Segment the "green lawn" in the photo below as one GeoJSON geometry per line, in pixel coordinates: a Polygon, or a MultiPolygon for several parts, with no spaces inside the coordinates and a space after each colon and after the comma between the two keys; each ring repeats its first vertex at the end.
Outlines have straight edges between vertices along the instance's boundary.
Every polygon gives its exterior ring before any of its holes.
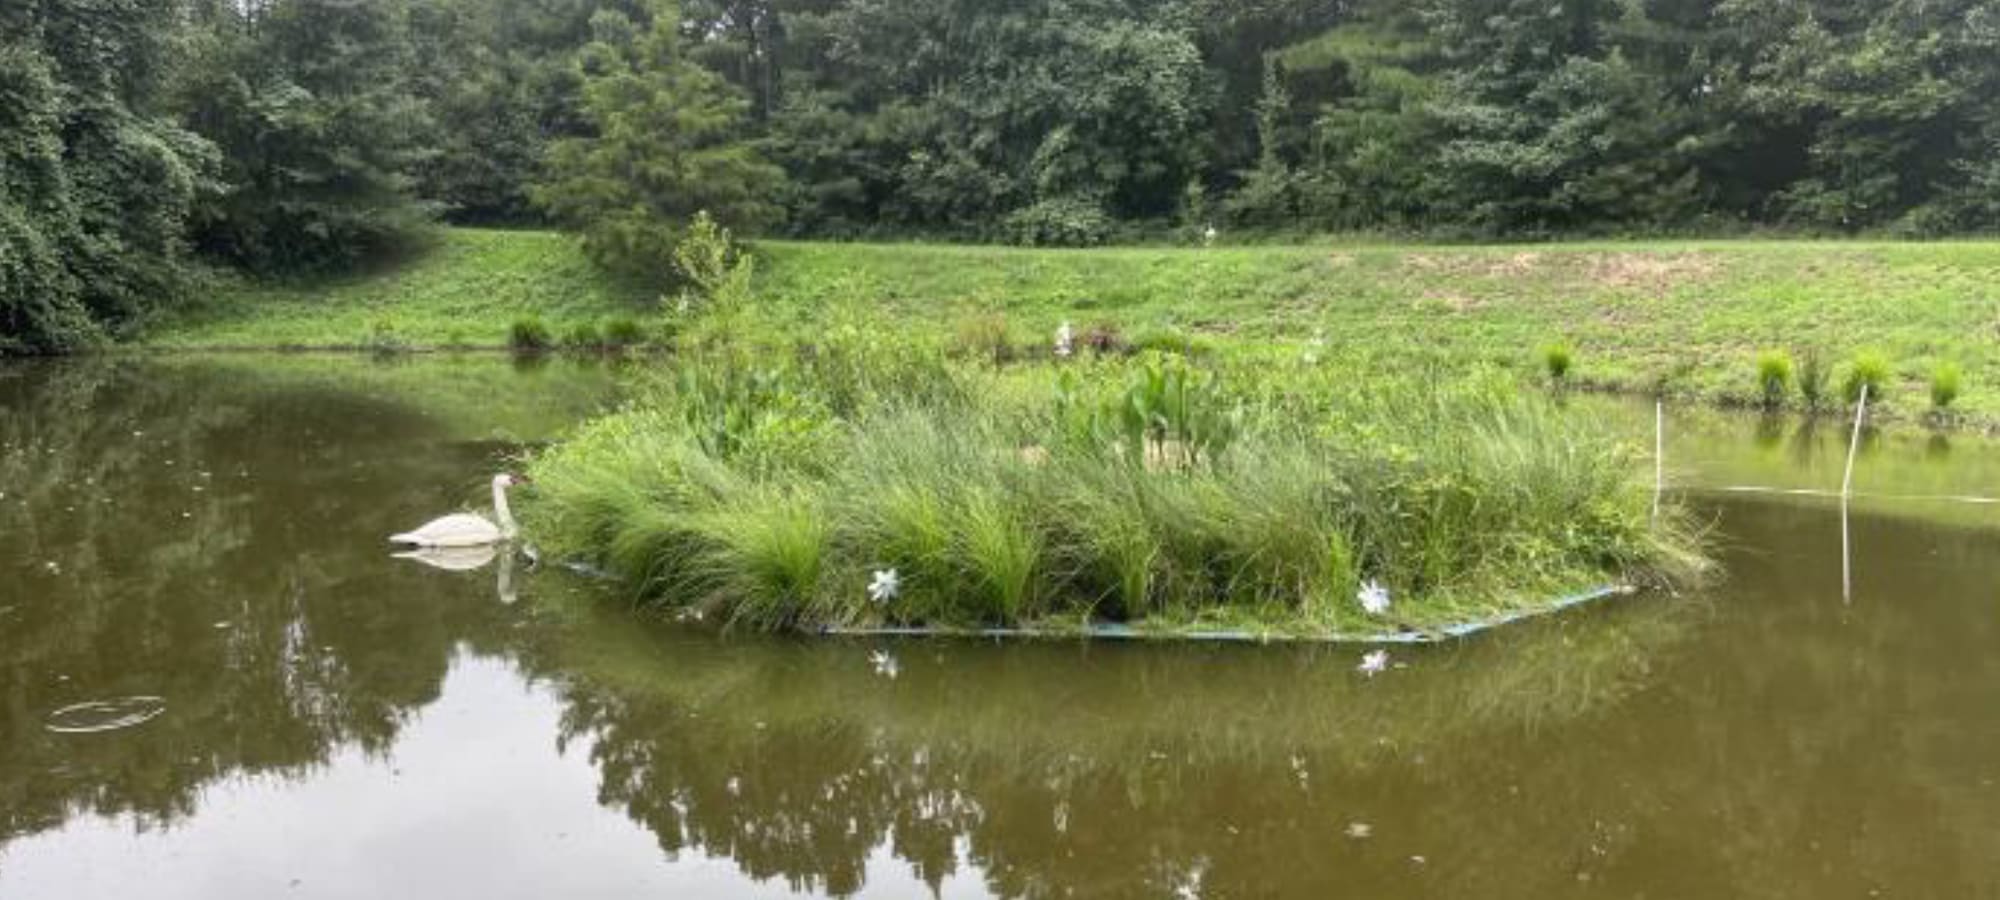
{"type": "MultiPolygon", "coordinates": [[[[1382,244],[1222,248],[1121,248],[1077,251],[922,245],[763,244],[751,325],[763,331],[809,336],[841,321],[951,337],[979,318],[987,331],[1001,324],[1022,345],[1042,345],[1064,319],[1083,333],[1102,323],[1130,338],[1166,329],[1205,336],[1224,352],[1296,354],[1319,334],[1329,358],[1364,358],[1379,366],[1403,358],[1496,363],[1532,372],[1538,348],[1559,340],[1576,348],[1578,378],[1593,385],[1648,390],[1659,384],[1709,399],[1746,399],[1753,393],[1754,356],[1764,348],[1817,349],[1838,372],[1857,350],[1876,349],[1893,361],[1897,377],[1888,402],[1908,414],[1927,408],[1927,373],[1939,360],[1957,361],[1966,373],[1961,408],[1984,422],[2000,421],[2000,241],[1927,243],[1653,241],[1464,247],[1382,244]]],[[[498,345],[514,318],[538,313],[559,336],[574,324],[642,313],[644,309],[596,276],[567,239],[544,233],[453,230],[437,250],[398,269],[332,283],[245,286],[227,290],[198,316],[161,328],[148,342],[159,347],[277,347],[498,345]]]]}
{"type": "Polygon", "coordinates": [[[506,345],[512,322],[531,315],[540,317],[558,337],[575,325],[649,314],[647,307],[595,272],[570,239],[554,233],[452,229],[443,233],[436,246],[414,259],[371,272],[332,280],[226,283],[182,318],[164,323],[142,341],[151,347],[183,349],[328,349],[497,347],[506,345]]]}

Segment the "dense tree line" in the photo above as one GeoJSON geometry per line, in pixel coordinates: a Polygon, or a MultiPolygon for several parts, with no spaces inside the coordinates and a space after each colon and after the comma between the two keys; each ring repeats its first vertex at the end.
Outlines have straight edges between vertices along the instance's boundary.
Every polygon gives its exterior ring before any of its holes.
{"type": "Polygon", "coordinates": [[[409,244],[423,221],[563,225],[581,231],[595,259],[635,273],[656,272],[689,213],[704,208],[738,231],[841,237],[906,234],[1072,245],[1220,229],[1282,232],[1356,229],[1476,237],[1778,228],[1925,235],[1993,230],[2000,216],[2000,0],[875,0],[18,0],[0,7],[0,350],[62,350],[118,333],[182,291],[195,257],[267,272],[325,269],[409,244]]]}

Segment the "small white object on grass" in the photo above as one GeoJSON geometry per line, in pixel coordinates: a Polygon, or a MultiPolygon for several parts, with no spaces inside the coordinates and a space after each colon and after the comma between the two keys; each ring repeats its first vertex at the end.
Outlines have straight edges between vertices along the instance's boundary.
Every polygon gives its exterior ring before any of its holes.
{"type": "Polygon", "coordinates": [[[1064,320],[1057,330],[1054,343],[1054,354],[1059,358],[1068,358],[1074,354],[1074,333],[1070,322],[1064,320]]]}
{"type": "Polygon", "coordinates": [[[900,594],[900,575],[894,568],[874,571],[873,579],[867,588],[870,599],[877,604],[885,604],[900,594]]]}
{"type": "Polygon", "coordinates": [[[1364,611],[1371,615],[1381,615],[1390,609],[1391,602],[1389,591],[1378,581],[1371,579],[1365,583],[1357,594],[1357,600],[1364,611]]]}

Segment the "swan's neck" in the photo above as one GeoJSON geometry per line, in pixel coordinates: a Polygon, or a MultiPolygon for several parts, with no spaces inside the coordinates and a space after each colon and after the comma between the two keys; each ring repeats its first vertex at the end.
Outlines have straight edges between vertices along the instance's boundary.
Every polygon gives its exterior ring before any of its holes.
{"type": "Polygon", "coordinates": [[[502,482],[496,481],[493,486],[493,504],[498,524],[504,537],[511,539],[517,535],[518,529],[510,508],[507,495],[507,486],[502,482]]]}

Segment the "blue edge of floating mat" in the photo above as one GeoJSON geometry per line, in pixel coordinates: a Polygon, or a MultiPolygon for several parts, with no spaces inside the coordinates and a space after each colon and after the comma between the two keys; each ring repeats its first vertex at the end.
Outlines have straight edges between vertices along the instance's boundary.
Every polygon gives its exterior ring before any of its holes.
{"type": "Polygon", "coordinates": [[[1380,634],[1298,634],[1274,631],[1188,631],[1138,628],[1127,624],[1093,624],[1080,628],[1008,628],[962,629],[935,627],[889,627],[873,628],[825,627],[816,632],[825,636],[850,637],[1037,639],[1094,639],[1136,641],[1183,641],[1281,643],[1431,644],[1464,638],[1526,619],[1551,615],[1608,598],[1637,592],[1628,585],[1610,585],[1562,598],[1546,608],[1513,612],[1482,620],[1454,624],[1424,631],[1404,631],[1380,634]]]}

